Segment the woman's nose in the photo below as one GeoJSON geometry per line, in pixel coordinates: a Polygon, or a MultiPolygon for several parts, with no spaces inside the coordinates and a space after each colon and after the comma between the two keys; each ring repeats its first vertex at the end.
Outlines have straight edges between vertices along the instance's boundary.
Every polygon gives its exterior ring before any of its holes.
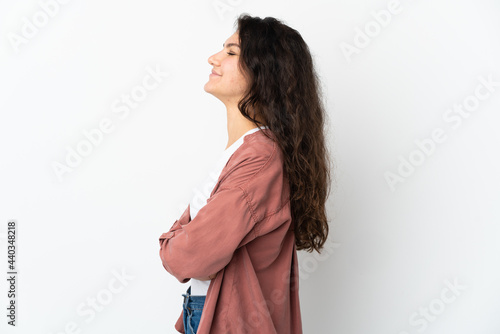
{"type": "Polygon", "coordinates": [[[217,54],[213,54],[215,55],[210,56],[208,59],[209,64],[212,65],[217,65],[218,63],[217,54]]]}

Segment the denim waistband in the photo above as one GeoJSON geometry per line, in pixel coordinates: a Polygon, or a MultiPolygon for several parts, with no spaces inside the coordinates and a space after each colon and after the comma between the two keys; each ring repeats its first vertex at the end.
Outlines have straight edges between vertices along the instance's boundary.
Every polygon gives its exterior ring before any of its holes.
{"type": "Polygon", "coordinates": [[[187,290],[185,294],[182,294],[183,297],[184,295],[184,305],[186,305],[189,303],[192,307],[199,306],[203,306],[205,302],[206,296],[202,295],[191,295],[191,285],[187,290]]]}

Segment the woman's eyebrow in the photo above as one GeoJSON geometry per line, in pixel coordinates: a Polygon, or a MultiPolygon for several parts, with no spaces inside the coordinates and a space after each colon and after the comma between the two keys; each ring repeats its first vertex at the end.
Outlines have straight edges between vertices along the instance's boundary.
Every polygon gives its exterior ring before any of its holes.
{"type": "MultiPolygon", "coordinates": [[[[240,48],[240,46],[238,44],[234,43],[228,43],[227,47],[236,46],[240,48]]],[[[223,47],[225,47],[225,43],[223,43],[223,47]]]]}

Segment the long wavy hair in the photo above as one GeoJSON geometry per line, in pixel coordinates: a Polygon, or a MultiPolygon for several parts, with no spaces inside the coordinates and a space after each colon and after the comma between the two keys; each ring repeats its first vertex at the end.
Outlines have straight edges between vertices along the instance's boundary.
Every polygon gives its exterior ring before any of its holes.
{"type": "Polygon", "coordinates": [[[296,249],[311,252],[315,250],[320,253],[328,236],[329,228],[326,215],[325,203],[330,191],[331,182],[329,153],[325,143],[324,127],[326,115],[322,100],[322,94],[310,51],[299,32],[272,17],[253,17],[247,14],[240,14],[235,23],[240,41],[239,67],[249,77],[250,83],[248,91],[239,102],[238,106],[242,115],[257,126],[266,125],[275,137],[284,157],[284,170],[290,186],[290,202],[295,239],[296,249]]]}

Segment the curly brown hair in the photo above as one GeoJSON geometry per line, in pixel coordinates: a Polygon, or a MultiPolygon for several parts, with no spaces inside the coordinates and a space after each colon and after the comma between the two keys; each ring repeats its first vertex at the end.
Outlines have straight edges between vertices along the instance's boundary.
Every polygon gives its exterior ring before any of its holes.
{"type": "Polygon", "coordinates": [[[320,254],[328,235],[329,227],[326,215],[325,203],[330,191],[331,179],[329,154],[325,142],[324,128],[326,115],[322,100],[322,94],[310,51],[299,32],[272,17],[253,17],[247,14],[241,14],[235,22],[240,41],[240,52],[239,65],[241,69],[250,79],[249,89],[239,102],[238,106],[243,116],[258,126],[266,125],[275,137],[278,144],[284,154],[284,171],[290,186],[290,199],[295,240],[297,250],[316,251],[320,254]]]}

